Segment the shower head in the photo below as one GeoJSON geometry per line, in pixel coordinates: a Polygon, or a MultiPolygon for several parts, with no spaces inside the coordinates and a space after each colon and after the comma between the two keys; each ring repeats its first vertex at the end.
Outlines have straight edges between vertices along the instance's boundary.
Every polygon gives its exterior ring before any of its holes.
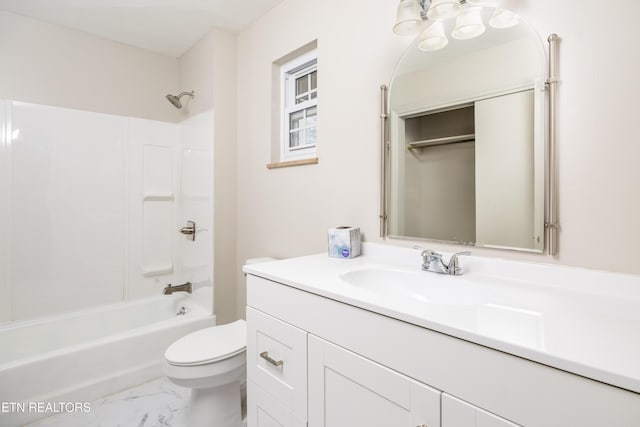
{"type": "Polygon", "coordinates": [[[183,92],[176,96],[171,94],[166,95],[167,100],[173,105],[177,108],[180,109],[182,108],[182,103],[180,102],[180,98],[185,95],[191,96],[192,98],[195,96],[193,91],[190,92],[183,92]]]}

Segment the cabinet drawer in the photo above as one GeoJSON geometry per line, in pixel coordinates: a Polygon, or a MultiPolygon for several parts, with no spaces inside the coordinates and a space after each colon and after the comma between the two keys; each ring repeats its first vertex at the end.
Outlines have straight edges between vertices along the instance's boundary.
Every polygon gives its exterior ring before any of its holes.
{"type": "Polygon", "coordinates": [[[307,333],[304,331],[247,306],[246,318],[247,322],[247,375],[249,379],[285,406],[291,409],[295,415],[305,420],[307,416],[307,333]]]}
{"type": "Polygon", "coordinates": [[[248,390],[247,405],[247,427],[272,427],[276,426],[285,427],[306,427],[306,421],[296,416],[271,396],[250,380],[247,383],[248,390]]]}

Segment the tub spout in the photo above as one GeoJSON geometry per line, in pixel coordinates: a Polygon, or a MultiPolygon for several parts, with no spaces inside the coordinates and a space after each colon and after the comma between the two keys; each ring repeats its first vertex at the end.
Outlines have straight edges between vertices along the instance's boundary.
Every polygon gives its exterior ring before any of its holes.
{"type": "Polygon", "coordinates": [[[192,286],[191,282],[187,282],[181,285],[173,286],[169,284],[163,289],[162,294],[165,295],[170,295],[176,292],[183,292],[192,293],[192,286]]]}

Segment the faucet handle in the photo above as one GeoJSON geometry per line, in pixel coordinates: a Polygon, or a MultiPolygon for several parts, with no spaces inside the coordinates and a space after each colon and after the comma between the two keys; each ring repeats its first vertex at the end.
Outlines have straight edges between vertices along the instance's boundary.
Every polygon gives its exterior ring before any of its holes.
{"type": "Polygon", "coordinates": [[[441,254],[436,252],[436,251],[429,249],[416,245],[413,246],[414,249],[422,250],[421,255],[424,259],[424,257],[428,257],[435,256],[440,257],[443,255],[441,254]]]}
{"type": "Polygon", "coordinates": [[[442,257],[442,254],[437,252],[433,250],[428,249],[424,249],[421,254],[421,256],[425,257],[425,256],[430,258],[433,257],[442,257]]]}
{"type": "Polygon", "coordinates": [[[449,274],[454,275],[460,275],[462,274],[462,270],[460,266],[459,265],[459,256],[467,256],[471,255],[471,251],[464,251],[462,252],[454,253],[451,257],[449,261],[449,267],[448,265],[449,274]]]}
{"type": "Polygon", "coordinates": [[[427,249],[416,245],[413,249],[418,249],[422,250],[421,255],[423,259],[422,266],[422,270],[429,270],[432,260],[438,260],[442,261],[442,254],[436,252],[430,249],[427,249]]]}

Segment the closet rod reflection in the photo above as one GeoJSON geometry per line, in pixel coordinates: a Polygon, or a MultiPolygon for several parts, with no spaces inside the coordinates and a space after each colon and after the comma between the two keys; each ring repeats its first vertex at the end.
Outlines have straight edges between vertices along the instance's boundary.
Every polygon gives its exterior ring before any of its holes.
{"type": "Polygon", "coordinates": [[[475,134],[466,134],[464,135],[459,135],[448,137],[428,139],[426,140],[411,142],[407,144],[407,149],[414,149],[435,146],[466,142],[475,140],[475,134]]]}

